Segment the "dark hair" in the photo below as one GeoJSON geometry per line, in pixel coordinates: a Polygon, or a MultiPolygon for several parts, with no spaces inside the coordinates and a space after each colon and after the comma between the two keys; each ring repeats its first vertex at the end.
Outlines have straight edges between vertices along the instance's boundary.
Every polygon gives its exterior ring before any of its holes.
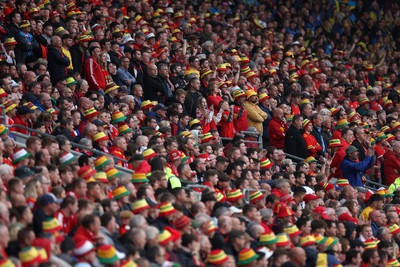
{"type": "Polygon", "coordinates": [[[114,216],[110,213],[105,213],[100,217],[101,225],[101,226],[106,227],[113,218],[114,216]]]}
{"type": "Polygon", "coordinates": [[[87,228],[91,227],[89,226],[95,223],[95,221],[96,215],[90,214],[88,214],[84,216],[81,222],[82,227],[87,229],[87,228]]]}
{"type": "Polygon", "coordinates": [[[186,247],[192,243],[193,242],[197,240],[197,236],[194,234],[186,234],[186,233],[182,235],[182,246],[186,247]]]}
{"type": "Polygon", "coordinates": [[[357,250],[353,248],[353,249],[348,250],[346,254],[346,258],[345,261],[347,264],[351,264],[352,262],[352,260],[357,258],[359,253],[361,252],[357,250]]]}
{"type": "Polygon", "coordinates": [[[368,250],[364,250],[363,254],[362,252],[362,257],[363,263],[369,263],[373,257],[376,251],[377,253],[377,250],[375,249],[366,249],[368,250]]]}
{"type": "Polygon", "coordinates": [[[67,195],[63,200],[63,201],[60,206],[61,209],[63,209],[69,206],[70,205],[74,205],[76,202],[77,201],[75,197],[67,195]]]}

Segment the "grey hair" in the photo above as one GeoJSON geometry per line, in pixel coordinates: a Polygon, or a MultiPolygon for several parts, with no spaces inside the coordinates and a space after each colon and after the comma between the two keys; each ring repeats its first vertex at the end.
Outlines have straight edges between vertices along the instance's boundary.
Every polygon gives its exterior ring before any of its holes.
{"type": "Polygon", "coordinates": [[[205,42],[201,45],[203,49],[207,46],[210,46],[208,45],[213,46],[214,46],[214,45],[213,41],[209,41],[211,40],[205,42]]]}
{"type": "Polygon", "coordinates": [[[160,231],[154,226],[148,226],[148,227],[145,231],[147,239],[153,239],[157,238],[157,237],[160,233],[160,231]]]}
{"type": "Polygon", "coordinates": [[[272,218],[273,214],[273,211],[270,209],[264,208],[260,210],[260,214],[263,219],[268,219],[272,218]]]}
{"type": "Polygon", "coordinates": [[[214,215],[216,218],[220,218],[219,217],[224,215],[229,216],[231,215],[231,210],[230,212],[229,208],[225,207],[220,207],[215,210],[214,215]]]}
{"type": "Polygon", "coordinates": [[[347,207],[339,207],[336,211],[336,215],[339,216],[342,214],[347,212],[348,214],[349,212],[349,211],[347,207]]]}
{"type": "Polygon", "coordinates": [[[130,224],[129,222],[131,228],[138,227],[141,225],[143,225],[146,221],[145,217],[139,214],[137,215],[136,215],[130,220],[130,224]]]}
{"type": "Polygon", "coordinates": [[[195,221],[199,223],[199,225],[203,225],[202,224],[211,220],[211,217],[208,215],[204,213],[198,213],[195,217],[195,221]]]}
{"type": "Polygon", "coordinates": [[[13,167],[7,164],[1,164],[0,167],[0,176],[5,175],[13,171],[13,167]]]}
{"type": "Polygon", "coordinates": [[[387,231],[388,231],[390,230],[385,227],[380,227],[377,231],[376,237],[380,240],[387,231]]]}
{"type": "Polygon", "coordinates": [[[87,138],[82,138],[79,142],[79,144],[84,146],[91,147],[92,145],[92,140],[91,140],[87,138]]]}
{"type": "Polygon", "coordinates": [[[277,189],[281,189],[286,183],[288,183],[290,182],[286,179],[281,179],[277,181],[276,186],[277,189]]]}
{"type": "Polygon", "coordinates": [[[324,108],[320,110],[319,115],[324,116],[330,116],[331,114],[331,113],[328,109],[324,108]]]}

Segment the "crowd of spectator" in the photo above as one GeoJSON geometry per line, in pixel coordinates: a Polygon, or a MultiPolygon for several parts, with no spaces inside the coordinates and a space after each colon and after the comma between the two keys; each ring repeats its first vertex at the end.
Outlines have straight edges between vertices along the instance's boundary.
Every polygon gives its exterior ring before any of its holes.
{"type": "Polygon", "coordinates": [[[298,267],[390,267],[400,266],[400,97],[400,2],[391,0],[351,1],[347,0],[293,1],[221,0],[170,1],[122,0],[105,1],[97,0],[6,0],[0,2],[0,97],[3,113],[0,129],[0,267],[148,267],[193,266],[298,267]]]}

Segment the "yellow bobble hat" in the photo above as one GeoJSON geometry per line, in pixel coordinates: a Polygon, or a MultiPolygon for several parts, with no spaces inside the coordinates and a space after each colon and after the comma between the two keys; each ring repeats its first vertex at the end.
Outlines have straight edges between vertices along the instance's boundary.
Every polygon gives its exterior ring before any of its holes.
{"type": "Polygon", "coordinates": [[[159,244],[163,246],[164,246],[170,242],[171,240],[172,242],[173,237],[171,233],[172,232],[170,232],[166,229],[165,229],[160,233],[159,238],[159,244]]]}
{"type": "Polygon", "coordinates": [[[230,203],[231,202],[237,201],[244,198],[245,197],[243,193],[239,190],[241,189],[232,189],[234,190],[230,190],[227,194],[227,199],[230,203]]]}
{"type": "Polygon", "coordinates": [[[97,257],[102,264],[111,264],[111,265],[115,263],[119,260],[124,259],[126,255],[117,251],[114,246],[110,245],[102,245],[98,247],[97,252],[97,257]]]}
{"type": "Polygon", "coordinates": [[[153,149],[149,148],[145,150],[142,153],[143,156],[145,160],[150,160],[152,158],[156,157],[157,155],[153,149]]]}
{"type": "Polygon", "coordinates": [[[51,233],[53,234],[58,231],[62,228],[57,219],[53,217],[49,218],[46,218],[42,223],[42,228],[43,232],[47,233],[51,233]]]}
{"type": "Polygon", "coordinates": [[[171,202],[164,202],[160,204],[159,210],[159,217],[166,217],[173,214],[177,212],[177,211],[174,207],[171,202]]]}
{"type": "Polygon", "coordinates": [[[101,183],[108,183],[109,179],[108,181],[106,172],[100,171],[98,172],[96,172],[93,177],[95,180],[96,181],[100,182],[101,183]]]}
{"type": "Polygon", "coordinates": [[[248,90],[246,93],[246,98],[248,99],[253,96],[258,96],[256,92],[253,90],[248,90]]]}
{"type": "Polygon", "coordinates": [[[99,156],[99,157],[95,159],[94,164],[96,168],[96,170],[100,171],[101,169],[110,163],[111,163],[111,160],[109,159],[105,156],[99,156]]]}
{"type": "Polygon", "coordinates": [[[207,262],[213,265],[218,266],[228,261],[229,259],[229,258],[226,253],[222,250],[220,249],[216,249],[218,250],[214,250],[210,251],[207,257],[207,262]]]}
{"type": "Polygon", "coordinates": [[[118,123],[126,120],[126,118],[122,112],[120,111],[116,111],[112,113],[112,124],[116,124],[118,123]]]}
{"type": "Polygon", "coordinates": [[[265,233],[260,235],[259,240],[259,241],[258,245],[261,246],[271,245],[277,243],[278,241],[278,240],[275,234],[271,231],[270,233],[265,233]]]}
{"type": "Polygon", "coordinates": [[[132,212],[135,214],[137,214],[144,210],[149,209],[150,207],[148,203],[145,199],[141,199],[133,202],[132,206],[133,208],[132,212]]]}
{"type": "Polygon", "coordinates": [[[5,125],[1,124],[0,125],[0,135],[2,135],[8,133],[8,129],[5,125]]]}
{"type": "Polygon", "coordinates": [[[126,189],[126,187],[122,185],[116,188],[112,191],[112,194],[115,200],[119,200],[121,198],[125,196],[129,196],[131,193],[131,191],[126,189]]]}
{"type": "Polygon", "coordinates": [[[121,174],[121,172],[120,172],[115,168],[111,168],[107,170],[106,169],[106,173],[108,181],[110,181],[114,179],[114,178],[118,178],[121,174]]]}
{"type": "Polygon", "coordinates": [[[251,248],[244,248],[246,249],[242,249],[239,253],[237,265],[239,265],[237,266],[246,265],[255,261],[259,258],[259,255],[251,248]]]}
{"type": "Polygon", "coordinates": [[[108,136],[103,132],[99,132],[97,133],[93,136],[93,140],[94,142],[98,142],[98,143],[103,141],[105,140],[109,140],[108,136]]]}

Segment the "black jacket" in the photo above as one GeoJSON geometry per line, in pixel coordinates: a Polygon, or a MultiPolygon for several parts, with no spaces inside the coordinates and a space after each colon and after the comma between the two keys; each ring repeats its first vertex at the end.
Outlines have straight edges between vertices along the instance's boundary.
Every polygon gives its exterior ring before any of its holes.
{"type": "Polygon", "coordinates": [[[47,56],[48,62],[48,68],[50,75],[52,84],[53,83],[54,84],[61,80],[66,79],[68,75],[68,71],[67,67],[70,65],[70,61],[68,57],[63,54],[62,52],[51,45],[49,45],[48,48],[48,52],[47,56]]]}
{"type": "Polygon", "coordinates": [[[108,52],[108,53],[110,57],[110,62],[116,65],[117,69],[119,68],[120,64],[120,59],[118,53],[112,51],[108,52]]]}
{"type": "Polygon", "coordinates": [[[88,59],[89,55],[89,54],[86,48],[82,48],[79,44],[76,44],[70,48],[70,50],[72,61],[74,72],[79,72],[83,78],[84,75],[84,62],[88,59]]]}
{"type": "Polygon", "coordinates": [[[144,64],[139,63],[136,61],[132,59],[131,58],[130,64],[128,69],[129,73],[130,73],[134,76],[136,80],[136,84],[139,84],[143,86],[144,82],[143,82],[145,75],[145,69],[143,65],[144,64]]]}
{"type": "Polygon", "coordinates": [[[288,130],[285,137],[285,152],[298,157],[305,159],[307,156],[307,147],[305,142],[302,136],[302,132],[298,129],[292,125],[291,125],[288,130]]]}
{"type": "Polygon", "coordinates": [[[159,76],[155,78],[148,76],[147,75],[144,79],[144,95],[143,99],[154,101],[158,101],[160,103],[165,103],[166,98],[164,92],[168,89],[166,89],[164,84],[161,80],[159,76]]]}

